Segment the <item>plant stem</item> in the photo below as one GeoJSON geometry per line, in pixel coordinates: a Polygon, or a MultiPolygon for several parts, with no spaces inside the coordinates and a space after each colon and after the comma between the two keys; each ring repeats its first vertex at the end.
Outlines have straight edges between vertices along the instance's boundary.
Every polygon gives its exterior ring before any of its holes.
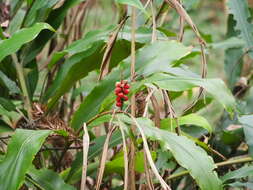
{"type": "MultiPolygon", "coordinates": [[[[253,161],[253,158],[252,158],[248,156],[246,157],[237,159],[231,160],[226,161],[217,163],[215,165],[218,167],[220,167],[228,165],[237,164],[247,162],[253,161]]],[[[169,180],[189,174],[189,171],[185,170],[187,171],[183,171],[179,173],[171,175],[166,179],[169,180]]]]}
{"type": "Polygon", "coordinates": [[[24,74],[23,68],[21,64],[18,62],[18,58],[17,58],[16,54],[12,54],[11,56],[13,60],[17,73],[19,82],[20,82],[20,85],[23,93],[23,97],[25,105],[25,107],[27,110],[29,120],[32,121],[32,116],[31,112],[32,110],[32,106],[29,95],[25,79],[24,74]]]}

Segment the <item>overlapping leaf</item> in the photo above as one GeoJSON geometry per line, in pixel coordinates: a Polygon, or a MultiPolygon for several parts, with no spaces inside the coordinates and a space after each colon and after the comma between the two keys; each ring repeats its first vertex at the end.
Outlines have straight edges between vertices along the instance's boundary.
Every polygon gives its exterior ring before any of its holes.
{"type": "Polygon", "coordinates": [[[35,155],[39,150],[42,144],[46,138],[52,131],[44,130],[40,131],[36,130],[29,130],[17,129],[10,142],[8,145],[8,150],[4,160],[0,162],[0,190],[17,190],[22,184],[24,180],[26,174],[28,170],[31,165],[35,155]]]}
{"type": "MultiPolygon", "coordinates": [[[[167,41],[163,42],[157,42],[146,46],[138,50],[136,54],[136,71],[137,75],[147,76],[153,73],[161,71],[166,71],[169,69],[169,65],[175,61],[187,55],[191,50],[192,48],[186,47],[179,43],[174,41],[167,41]]],[[[120,72],[124,78],[124,79],[128,79],[130,76],[130,69],[129,71],[131,60],[129,56],[127,59],[123,60],[117,68],[113,69],[111,73],[102,81],[96,86],[86,98],[74,115],[71,124],[73,128],[78,129],[84,121],[86,121],[90,119],[97,114],[102,103],[107,96],[113,91],[114,87],[116,81],[120,80],[120,72]]]]}
{"type": "Polygon", "coordinates": [[[213,171],[216,167],[211,157],[208,156],[204,150],[194,144],[194,142],[183,136],[178,136],[174,133],[169,132],[156,128],[150,120],[146,118],[136,118],[139,124],[147,137],[151,139],[160,141],[164,148],[170,150],[177,161],[180,165],[188,170],[190,174],[196,181],[202,190],[222,190],[222,184],[221,180],[217,176],[217,172],[213,171]]]}
{"type": "Polygon", "coordinates": [[[28,173],[29,177],[38,185],[39,185],[42,190],[73,190],[77,189],[72,186],[67,184],[66,184],[62,178],[56,173],[50,170],[45,168],[41,169],[36,169],[32,166],[29,170],[28,173]]]}
{"type": "Polygon", "coordinates": [[[54,30],[49,24],[45,23],[37,23],[31,27],[22,29],[16,32],[11,38],[1,41],[0,42],[0,61],[4,60],[2,59],[9,55],[16,52],[21,46],[33,40],[41,31],[41,30],[48,29],[54,31],[54,30]]]}

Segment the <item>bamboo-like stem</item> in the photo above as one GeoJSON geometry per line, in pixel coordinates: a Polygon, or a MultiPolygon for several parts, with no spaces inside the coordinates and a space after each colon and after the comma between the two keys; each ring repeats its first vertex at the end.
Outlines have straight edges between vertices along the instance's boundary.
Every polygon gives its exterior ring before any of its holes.
{"type": "Polygon", "coordinates": [[[16,54],[12,54],[11,56],[15,66],[17,73],[18,78],[21,88],[21,89],[23,93],[23,97],[25,105],[25,107],[27,110],[29,120],[32,121],[32,106],[29,95],[25,79],[24,74],[23,68],[21,64],[18,62],[18,58],[17,58],[16,54]]]}
{"type": "MultiPolygon", "coordinates": [[[[249,157],[245,157],[243,158],[236,159],[232,160],[228,160],[223,162],[221,162],[214,164],[218,167],[220,167],[228,165],[237,164],[247,162],[253,161],[253,158],[249,157]]],[[[189,173],[190,172],[186,170],[176,174],[171,175],[165,180],[170,180],[176,178],[181,177],[185,175],[188,175],[189,173]]]]}

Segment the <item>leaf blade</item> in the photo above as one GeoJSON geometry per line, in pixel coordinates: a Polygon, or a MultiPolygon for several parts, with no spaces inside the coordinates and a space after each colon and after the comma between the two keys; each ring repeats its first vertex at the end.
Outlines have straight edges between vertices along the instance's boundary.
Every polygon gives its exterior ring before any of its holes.
{"type": "Polygon", "coordinates": [[[39,131],[17,129],[14,135],[12,136],[11,141],[8,146],[8,150],[4,160],[0,164],[0,190],[15,190],[19,188],[23,181],[25,177],[25,175],[29,168],[32,163],[34,156],[39,150],[46,137],[52,132],[47,130],[39,131]]]}
{"type": "Polygon", "coordinates": [[[0,61],[1,61],[7,56],[11,54],[16,52],[22,45],[31,41],[36,38],[36,37],[40,32],[41,31],[45,29],[50,29],[48,30],[54,31],[54,30],[49,24],[45,23],[37,23],[31,27],[22,29],[15,33],[11,38],[4,40],[0,41],[0,61]]]}

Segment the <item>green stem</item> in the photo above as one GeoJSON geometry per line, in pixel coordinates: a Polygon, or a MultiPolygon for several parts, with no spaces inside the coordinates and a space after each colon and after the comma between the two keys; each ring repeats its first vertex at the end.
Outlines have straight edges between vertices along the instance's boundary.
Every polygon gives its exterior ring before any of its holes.
{"type": "MultiPolygon", "coordinates": [[[[215,164],[217,167],[221,167],[223,166],[235,164],[247,162],[253,161],[253,158],[249,157],[246,157],[242,158],[231,160],[226,161],[217,163],[215,164]]],[[[188,173],[190,172],[186,170],[184,171],[183,171],[179,173],[171,175],[166,179],[169,180],[180,177],[186,175],[190,174],[188,173]]]]}
{"type": "Polygon", "coordinates": [[[27,110],[29,120],[32,121],[32,115],[31,113],[32,109],[32,105],[30,100],[28,91],[24,75],[24,73],[22,65],[18,62],[18,58],[17,58],[16,54],[12,54],[11,56],[13,60],[17,73],[21,88],[23,93],[23,97],[25,105],[25,107],[27,110]]]}

